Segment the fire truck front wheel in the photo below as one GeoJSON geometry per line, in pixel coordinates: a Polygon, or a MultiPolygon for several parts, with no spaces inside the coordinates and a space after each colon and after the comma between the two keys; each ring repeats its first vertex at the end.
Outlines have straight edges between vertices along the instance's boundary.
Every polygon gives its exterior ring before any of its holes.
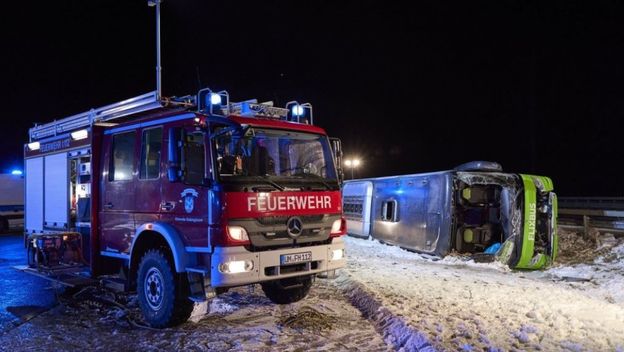
{"type": "Polygon", "coordinates": [[[152,327],[161,328],[176,325],[185,321],[189,318],[192,312],[194,304],[188,297],[188,282],[185,277],[177,274],[173,271],[169,260],[162,250],[157,250],[153,249],[146,252],[142,258],[139,265],[137,283],[137,292],[140,306],[145,319],[152,327]]]}
{"type": "Polygon", "coordinates": [[[266,296],[273,302],[277,304],[287,304],[296,302],[306,297],[312,285],[312,276],[304,276],[302,277],[297,277],[265,282],[261,284],[263,290],[266,296]]]}

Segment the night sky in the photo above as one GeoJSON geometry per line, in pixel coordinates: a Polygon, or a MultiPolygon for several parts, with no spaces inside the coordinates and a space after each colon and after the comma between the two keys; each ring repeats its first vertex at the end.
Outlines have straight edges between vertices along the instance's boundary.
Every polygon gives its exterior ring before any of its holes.
{"type": "MultiPolygon", "coordinates": [[[[282,105],[291,100],[313,103],[316,124],[342,140],[346,154],[361,156],[364,165],[354,173],[359,178],[444,170],[471,160],[500,161],[505,171],[550,175],[560,196],[624,196],[624,183],[616,170],[623,161],[622,129],[624,114],[624,6],[623,2],[558,1],[421,1],[407,7],[406,2],[372,1],[193,1],[167,0],[162,6],[163,91],[166,96],[193,94],[201,87],[227,90],[234,101],[256,98],[282,105]]],[[[0,140],[0,169],[6,171],[22,164],[22,145],[33,122],[46,122],[155,90],[155,12],[145,1],[19,1],[1,11],[0,46],[3,134],[0,140]]]]}

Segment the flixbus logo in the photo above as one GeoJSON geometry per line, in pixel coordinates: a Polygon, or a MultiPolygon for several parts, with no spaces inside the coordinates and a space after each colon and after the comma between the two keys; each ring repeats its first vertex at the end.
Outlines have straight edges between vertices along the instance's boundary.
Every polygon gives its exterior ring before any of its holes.
{"type": "Polygon", "coordinates": [[[323,196],[307,195],[305,196],[270,196],[266,197],[260,196],[248,197],[247,202],[247,209],[249,212],[254,211],[258,212],[275,211],[301,210],[314,209],[332,209],[331,197],[327,195],[323,196]]]}
{"type": "Polygon", "coordinates": [[[530,241],[534,241],[536,229],[536,203],[531,202],[529,205],[527,222],[528,234],[528,240],[530,241]]]}

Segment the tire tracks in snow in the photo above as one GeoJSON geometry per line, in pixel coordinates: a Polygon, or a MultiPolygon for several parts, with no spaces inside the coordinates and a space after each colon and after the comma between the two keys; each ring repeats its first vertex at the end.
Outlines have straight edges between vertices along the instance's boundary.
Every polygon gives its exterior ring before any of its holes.
{"type": "Polygon", "coordinates": [[[362,313],[365,318],[371,321],[382,335],[386,343],[390,344],[397,350],[402,351],[435,352],[436,350],[426,337],[426,335],[410,326],[399,316],[395,315],[380,302],[360,284],[347,277],[342,276],[336,280],[336,285],[348,299],[350,303],[362,313]]]}

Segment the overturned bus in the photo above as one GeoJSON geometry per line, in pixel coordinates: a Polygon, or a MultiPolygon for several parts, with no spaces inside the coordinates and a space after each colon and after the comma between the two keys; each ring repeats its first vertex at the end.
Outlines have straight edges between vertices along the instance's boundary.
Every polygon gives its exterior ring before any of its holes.
{"type": "Polygon", "coordinates": [[[347,233],[352,236],[366,238],[370,236],[382,242],[399,246],[408,250],[439,256],[444,256],[452,252],[473,254],[475,260],[484,261],[497,259],[512,268],[525,269],[540,269],[555,260],[557,252],[557,200],[551,179],[547,177],[522,174],[504,173],[500,164],[486,161],[473,161],[447,171],[353,180],[345,182],[342,193],[344,213],[347,220],[347,233]]]}

